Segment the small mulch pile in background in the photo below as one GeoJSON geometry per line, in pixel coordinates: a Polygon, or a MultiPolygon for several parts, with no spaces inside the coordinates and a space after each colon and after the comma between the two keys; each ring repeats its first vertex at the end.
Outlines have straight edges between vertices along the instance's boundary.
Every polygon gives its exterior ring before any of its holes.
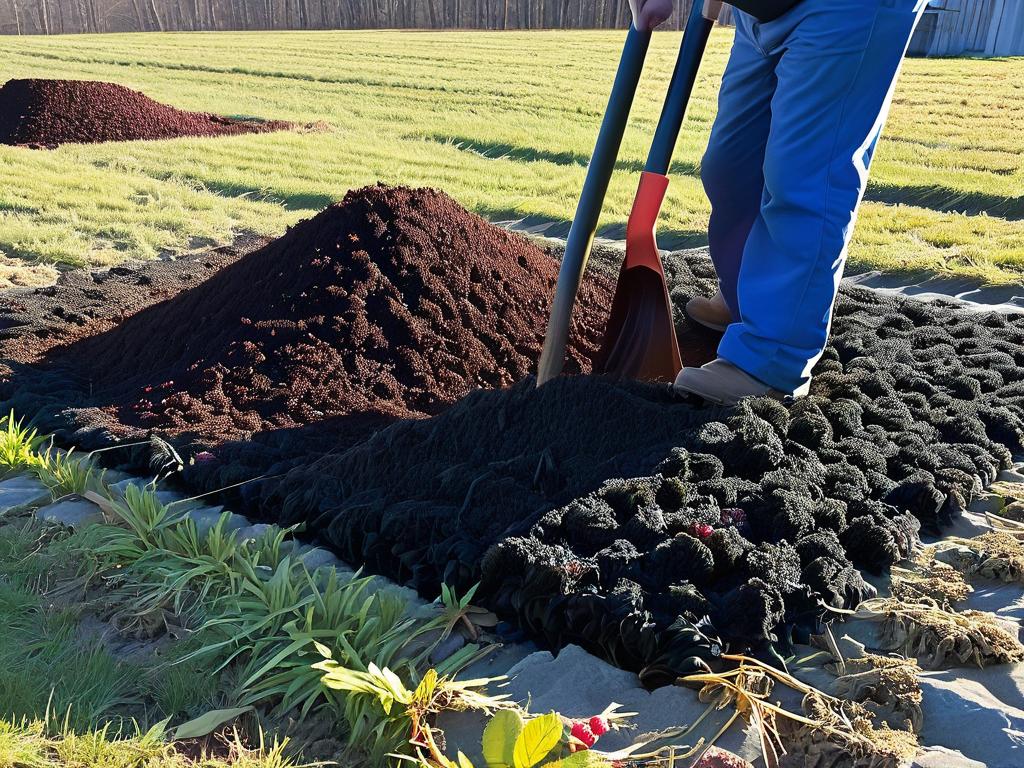
{"type": "Polygon", "coordinates": [[[104,82],[50,79],[11,79],[0,90],[0,143],[38,148],[52,148],[62,144],[169,139],[190,136],[218,136],[268,132],[294,128],[289,122],[232,119],[214,114],[184,111],[155,101],[139,92],[117,84],[104,82]]]}

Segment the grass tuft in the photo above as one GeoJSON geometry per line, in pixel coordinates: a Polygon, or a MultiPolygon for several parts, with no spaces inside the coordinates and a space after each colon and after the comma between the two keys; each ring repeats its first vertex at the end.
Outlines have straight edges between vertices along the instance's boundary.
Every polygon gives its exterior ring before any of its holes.
{"type": "Polygon", "coordinates": [[[24,419],[16,419],[13,411],[0,419],[0,479],[24,472],[38,466],[40,461],[39,450],[46,441],[44,437],[39,435],[35,429],[24,425],[24,419]]]}

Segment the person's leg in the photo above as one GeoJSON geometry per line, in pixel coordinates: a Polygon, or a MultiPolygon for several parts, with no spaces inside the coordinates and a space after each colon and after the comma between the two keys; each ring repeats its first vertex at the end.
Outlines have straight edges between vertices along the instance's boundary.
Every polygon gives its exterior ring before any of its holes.
{"type": "Polygon", "coordinates": [[[782,54],[776,69],[778,83],[771,107],[772,119],[764,165],[765,183],[764,202],[745,245],[739,277],[738,298],[740,322],[729,327],[719,347],[720,356],[760,381],[782,392],[793,392],[806,383],[825,346],[830,329],[834,303],[857,210],[864,191],[871,154],[886,117],[899,68],[924,0],[806,0],[792,12],[760,28],[761,40],[775,37],[770,49],[782,54]]]}
{"type": "Polygon", "coordinates": [[[731,54],[722,80],[718,102],[718,110],[707,149],[701,162],[701,177],[712,208],[708,233],[710,253],[716,269],[723,294],[734,318],[738,318],[736,295],[736,284],[745,243],[759,211],[764,183],[762,169],[771,116],[771,102],[775,89],[774,67],[779,57],[768,57],[752,37],[753,18],[736,10],[736,31],[731,54]]]}

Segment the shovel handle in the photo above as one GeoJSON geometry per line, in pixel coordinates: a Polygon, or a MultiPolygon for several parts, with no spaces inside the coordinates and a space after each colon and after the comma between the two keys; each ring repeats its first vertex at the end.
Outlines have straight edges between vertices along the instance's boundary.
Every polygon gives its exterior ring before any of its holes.
{"type": "Polygon", "coordinates": [[[691,8],[676,64],[645,168],[646,172],[667,175],[676,143],[685,115],[710,34],[723,4],[717,0],[696,0],[691,8]]]}
{"type": "Polygon", "coordinates": [[[563,367],[573,307],[591,250],[604,200],[617,157],[651,38],[651,32],[641,32],[631,25],[627,37],[595,148],[587,172],[582,192],[567,240],[542,353],[538,366],[537,386],[559,375],[563,367]]]}

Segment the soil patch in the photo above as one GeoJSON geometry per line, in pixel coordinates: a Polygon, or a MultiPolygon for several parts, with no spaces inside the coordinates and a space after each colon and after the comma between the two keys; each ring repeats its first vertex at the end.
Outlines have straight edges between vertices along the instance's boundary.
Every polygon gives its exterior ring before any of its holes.
{"type": "Polygon", "coordinates": [[[29,363],[41,361],[50,350],[108,331],[140,311],[195,287],[244,255],[268,243],[270,239],[252,235],[241,235],[232,243],[166,260],[131,262],[115,267],[95,270],[79,269],[62,272],[54,285],[37,288],[20,288],[0,293],[0,354],[6,362],[29,363]]]}
{"type": "MultiPolygon", "coordinates": [[[[714,637],[766,656],[785,654],[837,608],[851,608],[874,593],[860,572],[882,572],[910,552],[921,528],[937,532],[1024,447],[1024,319],[844,288],[836,308],[832,341],[817,367],[810,397],[792,406],[754,399],[731,411],[673,399],[664,388],[581,375],[563,377],[538,390],[529,375],[540,347],[557,261],[526,241],[469,215],[438,192],[370,188],[357,192],[279,240],[223,268],[209,279],[102,332],[32,358],[21,334],[0,343],[0,354],[20,353],[0,387],[0,408],[15,407],[80,446],[95,447],[152,429],[211,451],[182,476],[189,489],[209,490],[244,481],[235,500],[263,518],[298,524],[349,560],[412,584],[431,596],[443,581],[463,590],[482,580],[478,598],[551,647],[578,643],[657,684],[715,657],[714,637]]],[[[715,336],[687,327],[681,307],[691,296],[713,291],[713,272],[706,257],[671,253],[665,266],[688,363],[713,355],[715,336]]],[[[574,367],[585,372],[597,345],[611,294],[610,280],[595,274],[583,290],[573,348],[574,367]]]]}
{"type": "MultiPolygon", "coordinates": [[[[202,282],[129,317],[101,334],[94,324],[78,342],[48,355],[42,367],[87,389],[99,428],[127,436],[152,428],[172,437],[181,436],[213,443],[340,416],[371,413],[400,418],[432,414],[477,387],[496,389],[511,385],[528,374],[538,357],[559,263],[524,237],[494,227],[435,190],[377,187],[358,190],[280,238],[211,274],[202,282]]],[[[583,284],[569,351],[569,371],[586,371],[599,343],[612,284],[597,275],[583,284]]],[[[23,363],[39,359],[37,336],[15,331],[3,347],[3,355],[23,363]]],[[[11,307],[5,322],[10,329],[28,323],[11,307]]],[[[64,317],[80,308],[43,302],[64,317]]],[[[25,296],[17,301],[24,309],[32,300],[25,296]]],[[[68,299],[66,288],[55,292],[68,299]]]]}
{"type": "Polygon", "coordinates": [[[139,92],[114,83],[49,79],[11,79],[0,90],[0,143],[51,148],[66,143],[93,143],[117,141],[170,139],[187,136],[215,136],[267,132],[293,128],[292,124],[281,121],[262,121],[233,119],[208,113],[188,112],[157,102],[139,92]]]}

